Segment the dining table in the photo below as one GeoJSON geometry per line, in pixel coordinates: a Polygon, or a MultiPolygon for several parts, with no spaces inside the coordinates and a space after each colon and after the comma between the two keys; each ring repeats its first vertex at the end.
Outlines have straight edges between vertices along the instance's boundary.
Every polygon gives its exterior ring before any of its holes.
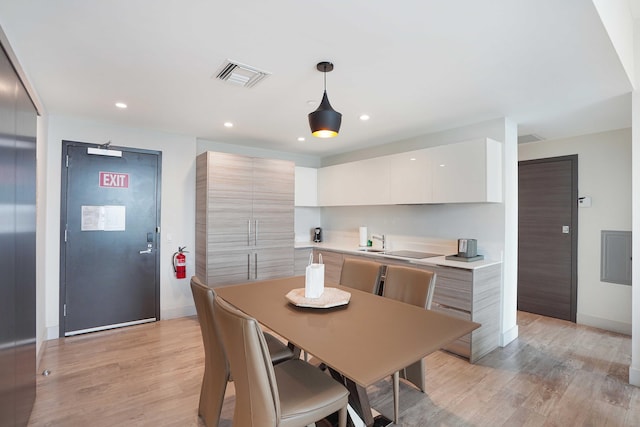
{"type": "Polygon", "coordinates": [[[354,424],[373,426],[378,424],[372,412],[366,388],[388,377],[478,328],[480,324],[441,313],[325,281],[324,292],[334,291],[346,296],[345,300],[321,307],[305,303],[306,298],[292,298],[291,295],[304,295],[305,276],[294,276],[220,287],[215,289],[218,296],[255,319],[263,325],[288,341],[291,345],[303,350],[327,366],[335,378],[343,382],[350,393],[349,401],[352,417],[354,412],[362,419],[354,424]]]}

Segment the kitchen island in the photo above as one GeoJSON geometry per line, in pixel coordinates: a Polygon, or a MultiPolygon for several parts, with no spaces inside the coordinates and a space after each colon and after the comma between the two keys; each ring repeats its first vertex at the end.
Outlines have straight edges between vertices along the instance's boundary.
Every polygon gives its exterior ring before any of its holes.
{"type": "Polygon", "coordinates": [[[295,254],[295,274],[303,274],[311,252],[314,252],[314,261],[318,261],[318,254],[322,254],[325,270],[325,280],[338,283],[344,258],[356,258],[372,260],[385,265],[401,265],[434,271],[437,275],[435,290],[431,309],[450,315],[482,324],[480,328],[446,346],[445,350],[469,359],[472,364],[499,346],[500,322],[501,262],[488,260],[469,262],[447,260],[444,255],[424,258],[412,258],[390,255],[380,252],[365,252],[354,246],[326,243],[297,242],[295,254]]]}

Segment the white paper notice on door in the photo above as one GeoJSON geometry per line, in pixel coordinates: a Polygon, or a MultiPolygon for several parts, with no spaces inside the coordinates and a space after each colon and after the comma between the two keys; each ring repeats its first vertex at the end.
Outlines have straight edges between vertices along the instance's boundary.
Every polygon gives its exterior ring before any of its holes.
{"type": "Polygon", "coordinates": [[[81,225],[81,231],[125,231],[126,215],[126,206],[105,205],[107,206],[82,206],[81,225]]]}

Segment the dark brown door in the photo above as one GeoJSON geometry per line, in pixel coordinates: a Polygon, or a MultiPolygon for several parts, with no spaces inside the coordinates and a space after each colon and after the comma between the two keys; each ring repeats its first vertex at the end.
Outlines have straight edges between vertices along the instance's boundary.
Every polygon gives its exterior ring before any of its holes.
{"type": "Polygon", "coordinates": [[[530,312],[576,322],[577,272],[577,182],[578,160],[577,155],[559,157],[519,162],[519,220],[518,271],[518,310],[530,312]]]}

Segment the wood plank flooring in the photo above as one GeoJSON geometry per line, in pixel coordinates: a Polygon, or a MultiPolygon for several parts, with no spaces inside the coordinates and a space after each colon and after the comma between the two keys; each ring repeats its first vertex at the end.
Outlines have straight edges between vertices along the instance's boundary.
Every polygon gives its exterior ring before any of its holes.
{"type": "MultiPolygon", "coordinates": [[[[426,394],[401,381],[401,426],[640,426],[640,389],[627,384],[630,359],[630,337],[527,313],[518,312],[519,338],[508,346],[494,351],[474,365],[447,352],[436,352],[426,358],[426,394]]],[[[29,426],[203,426],[196,413],[203,369],[203,350],[199,327],[195,317],[162,321],[120,329],[49,341],[39,369],[50,369],[50,376],[38,375],[36,400],[29,426]]],[[[384,379],[368,389],[373,407],[391,418],[393,412],[391,383],[384,379]]],[[[231,426],[235,390],[230,382],[224,405],[221,426],[231,426]]]]}

